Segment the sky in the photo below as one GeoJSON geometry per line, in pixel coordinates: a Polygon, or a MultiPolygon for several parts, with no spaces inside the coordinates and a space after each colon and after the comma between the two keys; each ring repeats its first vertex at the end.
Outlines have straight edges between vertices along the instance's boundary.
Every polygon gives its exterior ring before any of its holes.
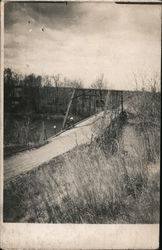
{"type": "Polygon", "coordinates": [[[32,73],[44,75],[53,75],[57,74],[74,80],[81,79],[85,87],[89,87],[101,74],[104,74],[104,80],[108,87],[116,89],[134,89],[135,85],[133,77],[134,73],[139,80],[141,76],[151,77],[155,74],[160,74],[161,38],[161,23],[160,19],[161,15],[160,5],[121,5],[113,3],[96,2],[72,2],[64,3],[16,2],[9,2],[5,4],[4,26],[5,24],[5,50],[4,57],[5,67],[9,67],[19,73],[28,74],[32,73]]]}

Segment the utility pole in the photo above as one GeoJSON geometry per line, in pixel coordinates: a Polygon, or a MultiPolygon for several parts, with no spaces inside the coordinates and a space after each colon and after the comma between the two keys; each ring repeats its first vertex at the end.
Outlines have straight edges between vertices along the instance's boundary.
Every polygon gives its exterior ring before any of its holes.
{"type": "Polygon", "coordinates": [[[73,90],[70,101],[69,102],[68,106],[64,119],[62,127],[62,131],[65,127],[66,121],[68,116],[71,105],[72,101],[74,97],[75,91],[75,89],[73,89],[73,90]]]}

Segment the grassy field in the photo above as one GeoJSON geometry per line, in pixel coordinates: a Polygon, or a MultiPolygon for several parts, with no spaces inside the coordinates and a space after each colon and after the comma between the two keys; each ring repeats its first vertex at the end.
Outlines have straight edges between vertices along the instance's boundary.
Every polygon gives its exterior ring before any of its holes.
{"type": "Polygon", "coordinates": [[[101,132],[99,124],[97,125],[99,132],[98,140],[92,140],[91,144],[79,146],[67,153],[52,160],[48,163],[44,164],[33,170],[18,176],[8,183],[5,183],[4,194],[4,222],[27,222],[50,223],[158,223],[159,219],[159,179],[160,165],[159,161],[160,149],[160,127],[150,126],[145,126],[145,132],[138,119],[130,117],[125,121],[120,119],[116,120],[116,124],[101,132]],[[132,137],[129,144],[129,134],[124,135],[124,131],[128,126],[139,140],[131,142],[132,137]],[[120,144],[117,151],[112,146],[115,140],[120,144]],[[124,143],[127,144],[127,150],[125,151],[124,143]]]}
{"type": "MultiPolygon", "coordinates": [[[[34,148],[37,148],[47,143],[48,143],[48,138],[58,133],[62,130],[63,121],[64,117],[63,115],[53,115],[46,113],[48,114],[30,114],[26,115],[18,114],[8,114],[5,116],[4,129],[4,157],[6,158],[7,157],[15,154],[22,151],[34,148]],[[53,128],[55,124],[56,128],[53,128]]],[[[74,117],[74,121],[75,123],[83,119],[83,117],[75,115],[74,117]]]]}
{"type": "Polygon", "coordinates": [[[45,143],[45,140],[59,132],[62,128],[63,118],[62,116],[58,117],[54,116],[47,116],[49,115],[44,116],[34,117],[30,116],[26,117],[11,115],[9,115],[6,119],[4,133],[4,156],[7,157],[16,153],[20,151],[25,150],[29,148],[38,147],[45,143]],[[56,125],[56,129],[54,129],[53,125],[56,125]],[[44,130],[43,128],[44,125],[44,130]]]}
{"type": "Polygon", "coordinates": [[[109,127],[104,126],[104,119],[93,126],[98,135],[96,139],[92,139],[91,143],[87,145],[78,146],[72,150],[30,171],[13,178],[11,181],[4,183],[4,222],[27,222],[50,223],[159,223],[159,217],[160,179],[160,119],[161,115],[160,102],[161,94],[154,91],[147,93],[143,91],[127,101],[126,105],[127,113],[127,117],[123,115],[112,122],[109,127]]]}

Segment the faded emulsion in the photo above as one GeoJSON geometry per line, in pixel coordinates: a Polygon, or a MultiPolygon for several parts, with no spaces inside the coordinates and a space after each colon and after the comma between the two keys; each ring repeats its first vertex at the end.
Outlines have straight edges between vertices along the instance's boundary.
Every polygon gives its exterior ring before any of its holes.
{"type": "Polygon", "coordinates": [[[106,224],[159,224],[160,164],[160,133],[161,103],[160,80],[160,24],[160,5],[124,5],[102,2],[35,2],[6,2],[5,7],[4,19],[5,23],[4,76],[4,140],[3,144],[4,158],[3,222],[45,223],[106,224]]]}

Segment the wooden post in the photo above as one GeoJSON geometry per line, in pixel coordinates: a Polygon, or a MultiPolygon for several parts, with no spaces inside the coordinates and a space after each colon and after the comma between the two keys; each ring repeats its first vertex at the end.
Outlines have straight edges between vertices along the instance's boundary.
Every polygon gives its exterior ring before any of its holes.
{"type": "Polygon", "coordinates": [[[113,107],[114,99],[114,91],[112,91],[111,94],[111,111],[113,111],[113,107]]]}
{"type": "Polygon", "coordinates": [[[116,117],[117,109],[118,105],[117,100],[117,91],[115,91],[115,119],[116,117]]]}
{"type": "Polygon", "coordinates": [[[47,134],[46,129],[44,124],[44,120],[43,122],[44,128],[44,140],[47,140],[47,134]]]}
{"type": "Polygon", "coordinates": [[[123,107],[123,91],[121,91],[121,112],[123,113],[124,108],[123,107]]]}
{"type": "Polygon", "coordinates": [[[119,93],[120,92],[116,91],[116,106],[117,104],[116,109],[116,115],[118,115],[119,111],[119,93]]]}
{"type": "Polygon", "coordinates": [[[64,129],[66,122],[69,112],[73,98],[75,93],[75,89],[73,89],[73,90],[70,101],[69,102],[68,106],[64,119],[62,127],[62,129],[64,129]]]}
{"type": "Polygon", "coordinates": [[[58,87],[56,83],[56,113],[58,113],[58,87]]]}
{"type": "Polygon", "coordinates": [[[104,110],[104,114],[105,116],[107,109],[108,111],[108,107],[109,95],[109,89],[107,92],[105,104],[104,110]]]}
{"type": "Polygon", "coordinates": [[[89,115],[91,115],[91,94],[89,97],[89,115]]]}
{"type": "Polygon", "coordinates": [[[27,146],[29,146],[29,132],[30,134],[29,128],[30,130],[29,126],[30,120],[29,122],[29,118],[28,116],[27,127],[27,146]]]}
{"type": "Polygon", "coordinates": [[[94,93],[95,95],[94,89],[92,93],[93,93],[92,101],[93,100],[92,104],[93,106],[93,115],[95,112],[95,97],[94,93]]]}
{"type": "Polygon", "coordinates": [[[82,113],[84,116],[84,111],[85,97],[85,93],[83,89],[82,92],[82,113]]]}
{"type": "Polygon", "coordinates": [[[120,112],[120,92],[118,92],[118,115],[120,112]]]}
{"type": "Polygon", "coordinates": [[[96,90],[94,90],[94,113],[96,113],[96,90]]]}
{"type": "Polygon", "coordinates": [[[47,136],[45,127],[44,122],[43,120],[42,122],[42,133],[41,131],[39,142],[42,143],[43,143],[43,141],[47,140],[47,136]]]}
{"type": "Polygon", "coordinates": [[[72,104],[72,114],[75,115],[77,114],[77,98],[74,98],[72,104]]]}

